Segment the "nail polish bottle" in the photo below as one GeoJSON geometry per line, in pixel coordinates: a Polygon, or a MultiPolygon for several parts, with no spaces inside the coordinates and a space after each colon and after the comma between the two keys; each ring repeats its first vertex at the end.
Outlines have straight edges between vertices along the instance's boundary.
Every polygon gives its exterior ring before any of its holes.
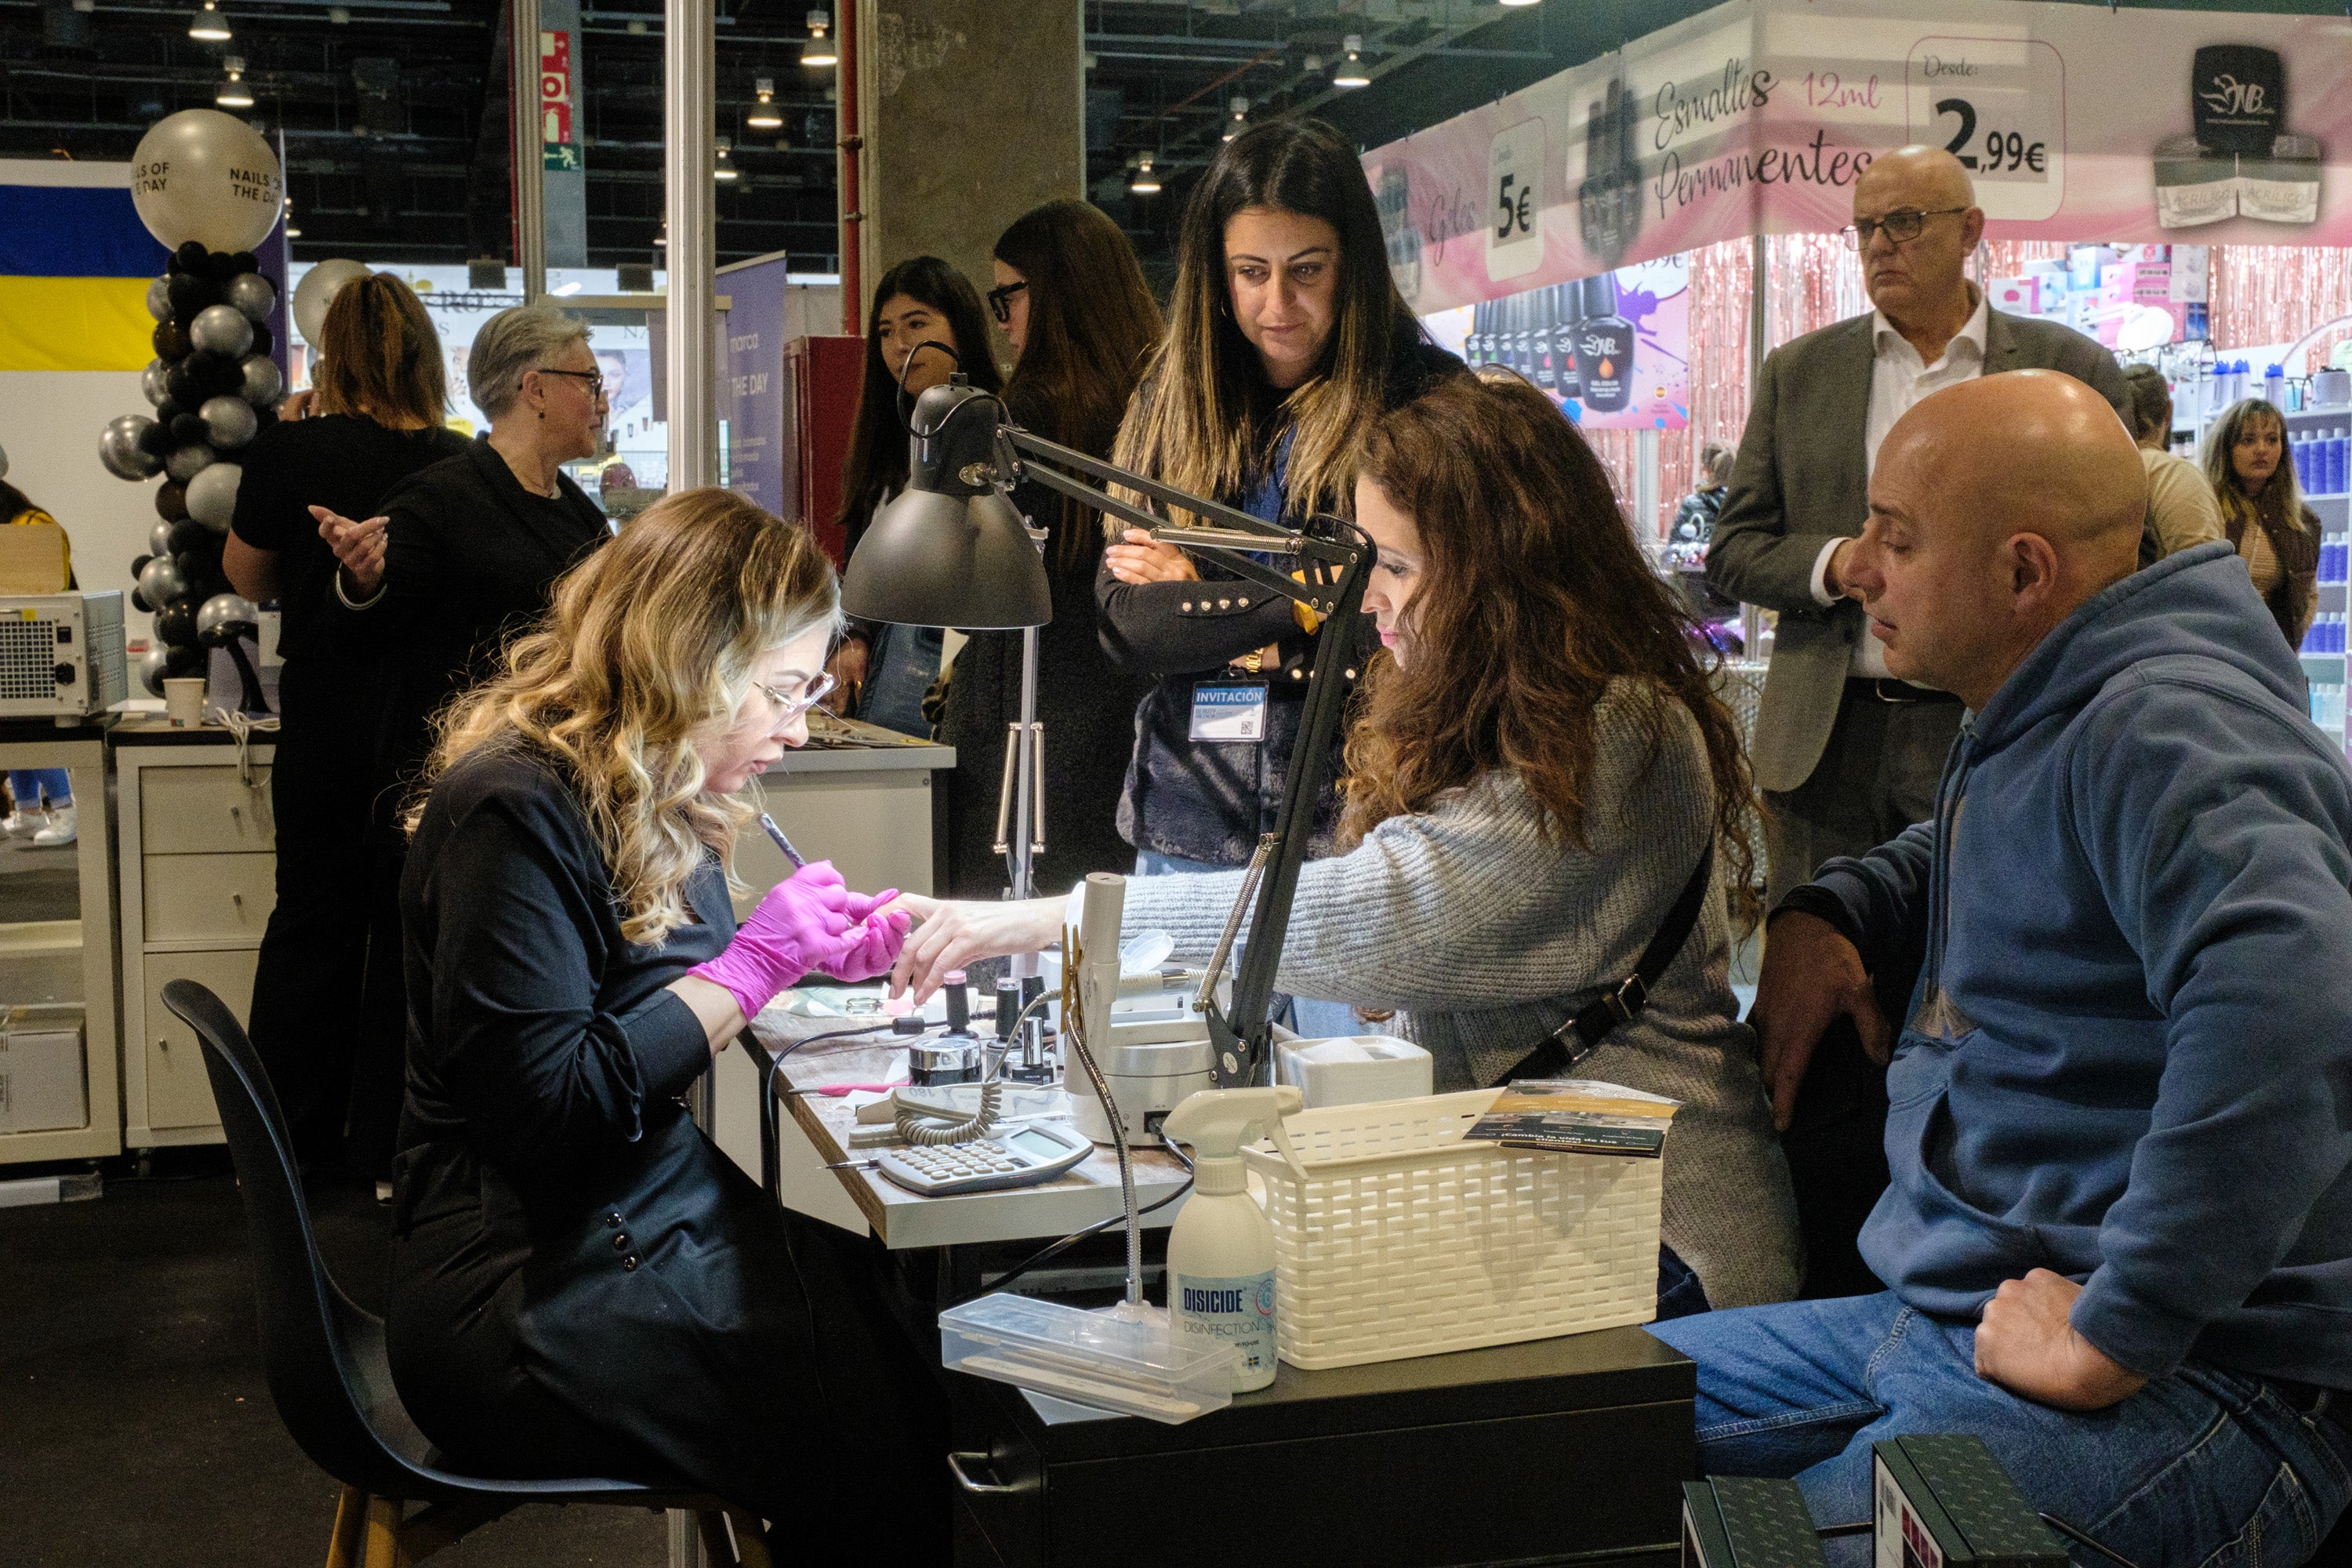
{"type": "Polygon", "coordinates": [[[1575,340],[1584,406],[1594,414],[1622,411],[1631,402],[1634,370],[1634,332],[1631,322],[1617,314],[1618,290],[1613,273],[1603,273],[1581,282],[1582,319],[1577,329],[1575,340]]]}

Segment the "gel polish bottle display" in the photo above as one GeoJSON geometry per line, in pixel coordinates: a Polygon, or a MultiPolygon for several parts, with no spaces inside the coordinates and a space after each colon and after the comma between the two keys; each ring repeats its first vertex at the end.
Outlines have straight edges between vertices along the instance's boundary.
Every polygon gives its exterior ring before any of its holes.
{"type": "Polygon", "coordinates": [[[1491,302],[1479,302],[1473,305],[1472,325],[1465,340],[1463,356],[1466,364],[1475,368],[1484,363],[1484,348],[1486,336],[1490,325],[1491,302]]]}
{"type": "Polygon", "coordinates": [[[1516,332],[1516,367],[1523,376],[1533,382],[1538,374],[1538,346],[1536,341],[1537,296],[1530,291],[1516,297],[1518,319],[1516,332]]]}
{"type": "Polygon", "coordinates": [[[1581,282],[1582,310],[1574,340],[1584,406],[1592,413],[1615,413],[1629,405],[1633,384],[1634,331],[1631,323],[1617,314],[1618,291],[1613,273],[1603,273],[1581,282]]]}
{"type": "Polygon", "coordinates": [[[1613,267],[1625,254],[1639,230],[1643,199],[1635,127],[1640,114],[1619,79],[1610,80],[1603,99],[1590,104],[1586,130],[1586,174],[1578,192],[1580,233],[1587,253],[1613,267]]]}
{"type": "Polygon", "coordinates": [[[1559,354],[1554,324],[1556,312],[1553,301],[1555,290],[1552,286],[1545,286],[1530,292],[1534,318],[1531,331],[1531,355],[1534,368],[1533,380],[1537,387],[1549,395],[1557,395],[1559,354]]]}
{"type": "Polygon", "coordinates": [[[1563,400],[1581,398],[1582,387],[1575,343],[1576,331],[1580,319],[1581,288],[1576,281],[1555,285],[1550,291],[1555,374],[1554,392],[1563,400]]]}

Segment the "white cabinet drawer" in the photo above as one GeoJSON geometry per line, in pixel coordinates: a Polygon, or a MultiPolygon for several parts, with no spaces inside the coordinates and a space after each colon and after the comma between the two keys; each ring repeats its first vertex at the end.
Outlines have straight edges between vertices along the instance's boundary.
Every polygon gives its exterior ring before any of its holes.
{"type": "Polygon", "coordinates": [[[144,936],[148,942],[227,942],[259,941],[274,904],[274,855],[266,853],[152,855],[143,858],[144,936]]]}
{"type": "Polygon", "coordinates": [[[163,985],[176,978],[189,978],[211,989],[243,1024],[248,1016],[257,950],[144,954],[143,1037],[137,1043],[144,1059],[147,1125],[158,1129],[201,1128],[216,1125],[219,1119],[196,1037],[162,1002],[163,985]]]}
{"type": "Polygon", "coordinates": [[[245,784],[236,765],[145,768],[139,770],[142,848],[146,854],[203,854],[271,850],[274,844],[274,824],[267,765],[255,767],[253,785],[245,784]]]}

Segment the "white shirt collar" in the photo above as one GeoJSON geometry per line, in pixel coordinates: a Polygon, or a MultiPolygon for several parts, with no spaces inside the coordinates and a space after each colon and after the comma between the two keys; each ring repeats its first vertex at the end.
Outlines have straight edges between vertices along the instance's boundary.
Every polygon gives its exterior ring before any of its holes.
{"type": "MultiPolygon", "coordinates": [[[[1989,308],[1987,297],[1971,282],[1968,287],[1975,300],[1975,307],[1965,325],[1946,348],[1941,359],[1948,362],[1954,347],[1962,342],[1969,343],[1979,364],[1984,362],[1987,345],[1989,308]]],[[[1908,344],[1900,331],[1880,310],[1873,310],[1873,335],[1874,357],[1885,357],[1895,344],[1908,344]]]]}

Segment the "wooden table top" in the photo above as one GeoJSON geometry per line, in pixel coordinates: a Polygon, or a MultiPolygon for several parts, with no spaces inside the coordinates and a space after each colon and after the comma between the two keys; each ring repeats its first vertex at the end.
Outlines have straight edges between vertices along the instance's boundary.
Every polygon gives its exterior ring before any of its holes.
{"type": "MultiPolygon", "coordinates": [[[[1101,1146],[1069,1172],[1035,1186],[931,1197],[907,1191],[870,1168],[845,1168],[833,1172],[886,1247],[906,1249],[992,1241],[1056,1238],[1122,1212],[1118,1161],[1112,1149],[1101,1146]]],[[[906,1037],[890,1035],[886,1022],[870,1036],[814,1043],[786,1057],[776,1079],[784,1107],[827,1165],[875,1152],[848,1150],[846,1141],[856,1117],[848,1099],[813,1092],[827,1086],[902,1081],[907,1074],[906,1037]]],[[[1155,1146],[1136,1148],[1132,1161],[1139,1207],[1145,1207],[1177,1192],[1188,1178],[1181,1163],[1155,1146]]],[[[754,1035],[771,1053],[813,1036],[856,1026],[856,1018],[803,1018],[772,1007],[754,1021],[754,1035]]],[[[1182,1205],[1181,1200],[1143,1217],[1146,1227],[1169,1226],[1182,1205]]]]}

